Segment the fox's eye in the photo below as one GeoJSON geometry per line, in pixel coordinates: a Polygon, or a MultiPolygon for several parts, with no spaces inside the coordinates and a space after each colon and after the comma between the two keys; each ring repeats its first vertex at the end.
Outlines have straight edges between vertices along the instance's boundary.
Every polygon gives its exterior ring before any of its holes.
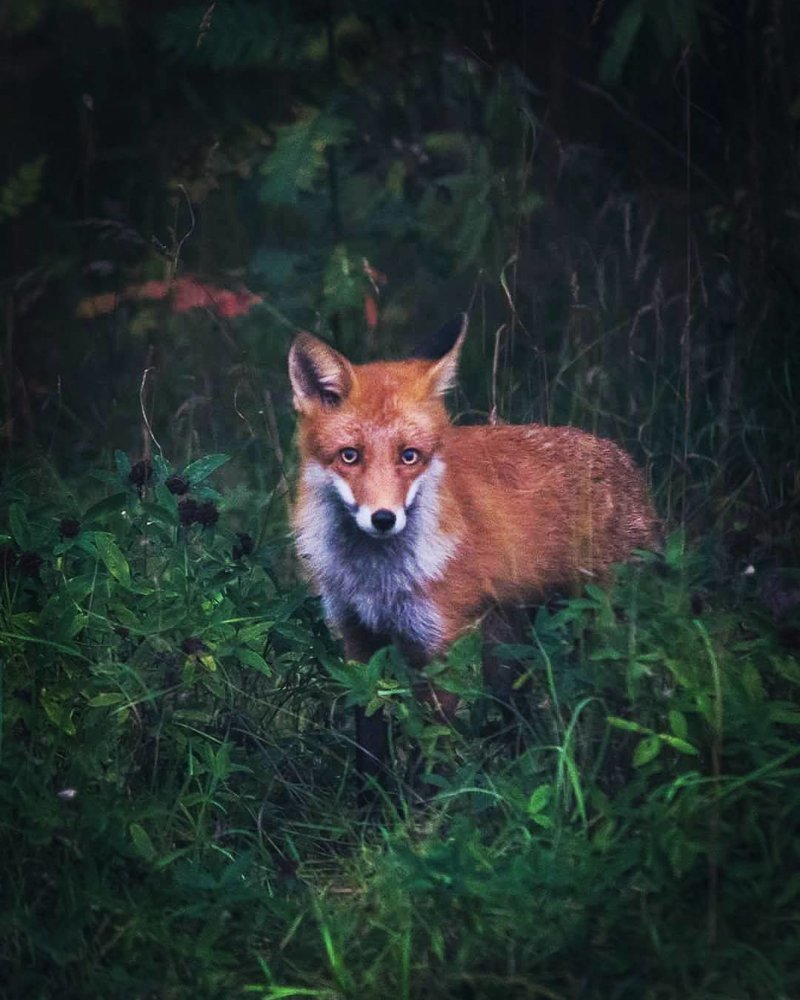
{"type": "Polygon", "coordinates": [[[401,453],[401,461],[407,465],[414,465],[419,459],[420,455],[417,449],[411,448],[406,448],[401,453]]]}
{"type": "Polygon", "coordinates": [[[356,463],[359,458],[359,454],[358,450],[352,447],[345,447],[340,452],[340,457],[345,464],[351,465],[356,463]]]}

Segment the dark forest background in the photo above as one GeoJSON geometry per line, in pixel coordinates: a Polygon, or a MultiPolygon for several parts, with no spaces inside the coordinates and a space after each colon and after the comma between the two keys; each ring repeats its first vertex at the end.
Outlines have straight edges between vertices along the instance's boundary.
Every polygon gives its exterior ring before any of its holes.
{"type": "Polygon", "coordinates": [[[784,535],[797,501],[796,446],[798,155],[798,11],[792,3],[630,2],[447,4],[228,3],[192,5],[87,1],[6,4],[2,27],[3,185],[0,194],[4,344],[4,441],[11,454],[33,447],[59,462],[95,460],[112,447],[141,451],[140,382],[150,368],[146,400],[159,441],[176,460],[219,445],[237,450],[273,483],[292,430],[283,360],[295,328],[317,330],[360,359],[408,350],[415,338],[462,308],[472,312],[472,334],[459,409],[474,420],[497,405],[501,417],[577,423],[624,439],[652,468],[667,519],[699,516],[703,524],[769,521],[768,535],[784,535]]]}
{"type": "Polygon", "coordinates": [[[797,767],[800,515],[800,6],[793,0],[341,0],[174,2],[151,0],[7,0],[0,10],[0,315],[2,375],[0,425],[0,844],[0,996],[303,997],[787,998],[797,994],[800,912],[797,767]],[[472,321],[453,409],[460,421],[539,421],[580,426],[622,442],[647,470],[668,537],[664,557],[621,570],[617,588],[539,610],[528,645],[509,649],[527,678],[510,754],[504,715],[480,688],[473,644],[431,669],[466,705],[455,727],[444,727],[412,699],[405,665],[387,656],[354,673],[293,569],[286,511],[295,461],[286,354],[296,329],[312,330],[356,360],[401,355],[460,310],[472,321]],[[393,718],[395,781],[379,816],[365,818],[355,804],[349,708],[358,702],[393,718]],[[423,805],[408,773],[418,745],[440,793],[423,805]]]}

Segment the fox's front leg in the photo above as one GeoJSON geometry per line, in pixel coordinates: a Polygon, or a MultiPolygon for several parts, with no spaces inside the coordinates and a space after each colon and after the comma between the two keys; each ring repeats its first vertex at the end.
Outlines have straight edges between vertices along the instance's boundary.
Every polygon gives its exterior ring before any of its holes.
{"type": "MultiPolygon", "coordinates": [[[[379,778],[384,772],[389,750],[388,726],[381,712],[376,712],[367,717],[365,707],[358,705],[355,710],[356,770],[366,787],[371,778],[379,778]]],[[[342,629],[346,658],[350,660],[366,664],[377,651],[390,644],[390,640],[384,636],[373,632],[356,622],[348,622],[342,629]]]]}
{"type": "Polygon", "coordinates": [[[524,606],[495,606],[485,615],[482,622],[482,670],[484,685],[499,707],[504,723],[504,730],[512,739],[517,753],[521,752],[524,746],[520,724],[520,713],[525,700],[522,692],[516,689],[523,672],[521,663],[501,653],[500,648],[505,644],[524,644],[530,641],[532,609],[524,606]]]}

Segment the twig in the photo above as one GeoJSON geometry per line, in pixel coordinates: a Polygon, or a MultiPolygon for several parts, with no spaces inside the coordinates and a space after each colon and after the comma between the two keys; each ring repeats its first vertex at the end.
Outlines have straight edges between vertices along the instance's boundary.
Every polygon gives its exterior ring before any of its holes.
{"type": "Polygon", "coordinates": [[[606,0],[597,0],[595,8],[593,12],[590,24],[593,28],[598,23],[602,15],[606,0]]]}
{"type": "Polygon", "coordinates": [[[8,295],[6,302],[6,324],[5,353],[3,368],[3,377],[5,385],[5,420],[3,426],[6,436],[6,442],[10,452],[15,430],[14,381],[13,377],[14,369],[14,348],[15,302],[13,293],[8,295]]]}
{"type": "MultiPolygon", "coordinates": [[[[684,379],[683,465],[686,469],[688,459],[692,404],[691,368],[692,280],[692,233],[691,210],[692,186],[691,76],[689,58],[690,49],[688,45],[683,51],[682,60],[686,86],[685,97],[686,167],[687,214],[686,253],[685,325],[681,338],[681,357],[684,379]]],[[[682,509],[682,521],[685,529],[686,511],[687,506],[684,502],[682,509]]]]}
{"type": "Polygon", "coordinates": [[[271,393],[269,389],[264,389],[264,408],[263,412],[268,438],[275,454],[279,469],[279,475],[278,492],[281,497],[288,497],[290,490],[284,467],[285,462],[280,440],[276,415],[271,393]]]}
{"type": "Polygon", "coordinates": [[[154,366],[149,366],[144,369],[141,381],[139,394],[140,408],[144,426],[146,430],[144,437],[144,458],[149,459],[151,451],[150,446],[151,441],[156,445],[163,459],[164,456],[163,449],[154,434],[147,415],[144,396],[146,388],[147,379],[150,372],[157,370],[154,366]]]}
{"type": "MultiPolygon", "coordinates": [[[[177,271],[181,250],[186,240],[193,234],[195,227],[195,217],[192,205],[187,190],[183,184],[179,184],[178,186],[186,201],[190,217],[190,224],[189,228],[179,240],[170,259],[170,267],[168,277],[168,281],[171,283],[177,271]]],[[[173,241],[177,232],[177,226],[179,206],[180,205],[176,204],[175,217],[175,226],[173,232],[173,241]]]]}
{"type": "Polygon", "coordinates": [[[216,5],[216,0],[212,0],[203,15],[198,30],[198,35],[196,41],[196,48],[199,48],[202,44],[211,27],[213,19],[214,12],[216,5]]]}
{"type": "Polygon", "coordinates": [[[255,431],[245,414],[240,410],[238,400],[240,385],[238,382],[234,389],[233,407],[234,411],[246,426],[251,437],[251,438],[255,438],[255,431]]]}
{"type": "Polygon", "coordinates": [[[497,422],[497,378],[499,359],[501,335],[506,328],[506,324],[502,324],[496,329],[492,368],[492,385],[491,389],[492,397],[492,404],[489,416],[489,423],[494,426],[497,422]]]}

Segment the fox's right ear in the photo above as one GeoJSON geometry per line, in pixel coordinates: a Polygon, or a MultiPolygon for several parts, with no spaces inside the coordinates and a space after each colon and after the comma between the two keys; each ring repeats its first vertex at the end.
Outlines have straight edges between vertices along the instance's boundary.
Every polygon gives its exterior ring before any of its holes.
{"type": "Polygon", "coordinates": [[[290,379],[293,391],[293,403],[296,410],[304,412],[314,405],[336,406],[344,400],[351,389],[353,378],[352,367],[345,357],[321,340],[302,331],[295,339],[290,349],[288,361],[290,379]]]}
{"type": "Polygon", "coordinates": [[[458,360],[468,327],[468,315],[462,312],[438,330],[433,336],[429,337],[418,346],[411,357],[433,361],[430,371],[430,379],[433,392],[438,395],[443,395],[456,384],[458,360]]]}

